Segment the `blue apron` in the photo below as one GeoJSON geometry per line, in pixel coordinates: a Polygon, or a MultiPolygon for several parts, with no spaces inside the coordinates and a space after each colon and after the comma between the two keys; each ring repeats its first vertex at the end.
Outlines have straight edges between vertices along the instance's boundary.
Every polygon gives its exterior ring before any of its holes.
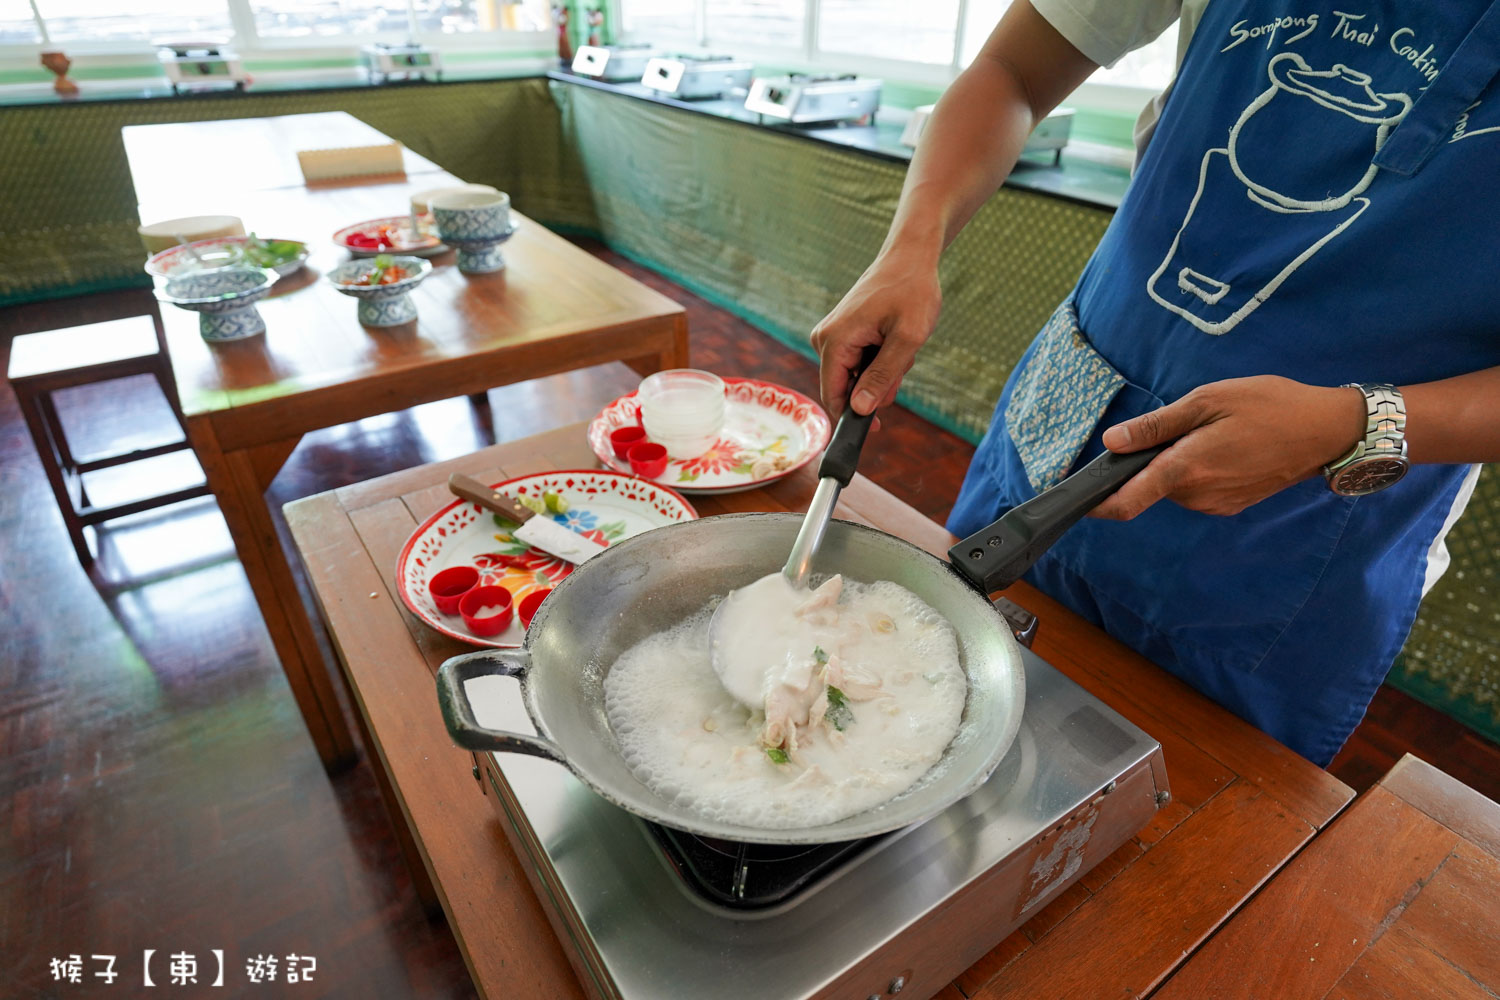
{"type": "MultiPolygon", "coordinates": [[[[1495,212],[1500,169],[1500,1],[1342,3],[1297,15],[1258,0],[1214,0],[1207,7],[1126,197],[1073,293],[1027,351],[1006,387],[949,520],[949,530],[967,536],[1099,452],[1104,428],[1182,397],[1201,383],[1270,373],[1326,387],[1352,382],[1419,383],[1500,365],[1500,295],[1495,294],[1500,229],[1495,212]]],[[[1163,501],[1129,523],[1087,519],[1072,529],[1027,576],[1032,583],[1301,754],[1326,766],[1357,724],[1410,630],[1421,595],[1427,553],[1455,499],[1468,466],[1420,465],[1390,489],[1360,499],[1336,496],[1315,476],[1229,518],[1200,514],[1163,501]]],[[[1266,434],[1284,432],[1267,413],[1266,434]]]]}

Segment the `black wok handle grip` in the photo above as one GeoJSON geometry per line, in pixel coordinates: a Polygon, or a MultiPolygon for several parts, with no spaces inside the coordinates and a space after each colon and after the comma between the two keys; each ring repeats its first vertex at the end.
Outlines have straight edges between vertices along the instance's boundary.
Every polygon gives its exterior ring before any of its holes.
{"type": "Polygon", "coordinates": [[[1059,483],[1009,511],[997,521],[949,548],[949,558],[955,568],[987,594],[1003,589],[1018,580],[1064,532],[1143,469],[1168,446],[1162,445],[1127,454],[1105,452],[1059,483]]]}
{"type": "MultiPolygon", "coordinates": [[[[874,418],[874,411],[861,417],[847,404],[840,416],[829,444],[825,450],[818,472],[819,479],[835,478],[842,487],[847,487],[856,471],[863,445],[874,418]]],[[[852,370],[849,387],[851,392],[858,379],[879,354],[879,345],[868,345],[863,350],[856,369],[852,370]]]]}
{"type": "Polygon", "coordinates": [[[462,655],[448,659],[440,667],[436,676],[438,699],[446,727],[456,744],[471,751],[491,751],[524,753],[566,764],[565,755],[557,745],[542,737],[488,729],[478,723],[465,690],[465,682],[474,678],[493,675],[523,677],[530,667],[530,653],[524,649],[495,649],[462,655]]]}

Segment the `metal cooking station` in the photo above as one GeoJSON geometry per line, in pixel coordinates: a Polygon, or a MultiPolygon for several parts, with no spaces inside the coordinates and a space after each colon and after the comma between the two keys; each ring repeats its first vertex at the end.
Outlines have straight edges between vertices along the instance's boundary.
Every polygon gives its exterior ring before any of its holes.
{"type": "MultiPolygon", "coordinates": [[[[530,860],[526,871],[589,996],[622,1000],[709,996],[722,1000],[882,996],[929,997],[1136,833],[1170,798],[1160,744],[1033,654],[1025,651],[1027,701],[1018,738],[986,785],[930,821],[856,844],[771,847],[710,842],[654,827],[598,797],[556,764],[516,755],[482,754],[484,776],[512,847],[530,860]]],[[[514,681],[483,677],[467,687],[481,725],[534,734],[514,681]]]]}

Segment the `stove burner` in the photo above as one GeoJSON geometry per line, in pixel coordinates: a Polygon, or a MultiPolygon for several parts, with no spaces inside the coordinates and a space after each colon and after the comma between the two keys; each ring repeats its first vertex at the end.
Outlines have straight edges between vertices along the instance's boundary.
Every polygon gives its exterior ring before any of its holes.
{"type": "Polygon", "coordinates": [[[748,844],[692,835],[647,822],[646,826],[664,852],[674,871],[690,889],[709,901],[728,908],[743,910],[763,909],[785,901],[807,889],[883,839],[879,836],[859,841],[803,845],[770,845],[748,844]]]}

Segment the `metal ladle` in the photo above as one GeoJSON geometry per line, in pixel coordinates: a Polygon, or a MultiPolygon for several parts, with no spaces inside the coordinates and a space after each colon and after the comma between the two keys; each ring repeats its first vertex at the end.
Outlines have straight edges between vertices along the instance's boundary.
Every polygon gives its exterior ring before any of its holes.
{"type": "MultiPolygon", "coordinates": [[[[875,414],[858,415],[850,405],[846,405],[820,463],[818,485],[781,574],[795,588],[802,587],[828,526],[841,489],[849,484],[856,470],[864,442],[875,414]]],[[[724,687],[736,700],[752,708],[761,707],[764,696],[759,684],[752,688],[745,679],[727,669],[726,662],[731,652],[727,637],[736,633],[735,624],[746,611],[744,603],[734,599],[755,584],[729,592],[715,610],[709,626],[709,644],[711,664],[724,687]]],[[[857,369],[851,372],[850,390],[878,352],[878,346],[872,345],[864,349],[857,369]]]]}

